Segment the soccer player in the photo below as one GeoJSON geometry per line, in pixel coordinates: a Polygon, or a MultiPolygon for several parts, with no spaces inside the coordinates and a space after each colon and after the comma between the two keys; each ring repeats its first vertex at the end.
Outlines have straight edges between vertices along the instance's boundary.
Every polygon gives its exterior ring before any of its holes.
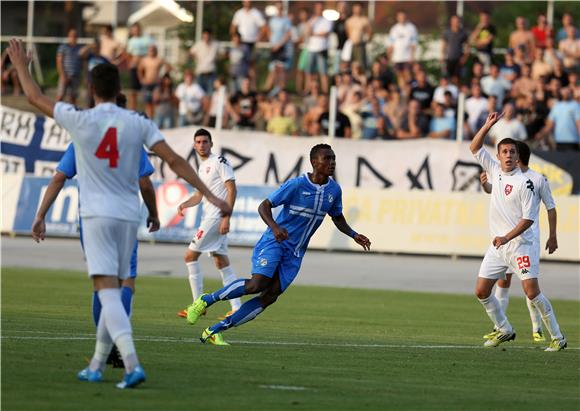
{"type": "Polygon", "coordinates": [[[539,310],[553,341],[545,351],[558,351],[566,347],[566,340],[561,333],[549,300],[541,292],[538,281],[539,267],[539,256],[534,245],[534,232],[529,229],[537,218],[539,204],[534,201],[535,189],[533,182],[525,176],[517,166],[518,154],[516,142],[509,138],[499,141],[497,155],[499,163],[483,148],[483,140],[493,125],[501,118],[500,114],[494,112],[489,115],[484,125],[473,138],[469,149],[488,174],[493,187],[489,214],[490,230],[493,237],[492,243],[487,250],[479,271],[475,293],[498,332],[484,343],[484,347],[495,347],[506,341],[515,340],[516,334],[497,299],[492,293],[493,286],[498,279],[505,279],[505,273],[509,269],[516,273],[522,282],[524,292],[535,308],[539,310]]]}
{"type": "MultiPolygon", "coordinates": [[[[139,220],[138,174],[141,151],[144,144],[166,161],[174,172],[200,191],[227,215],[232,209],[223,201],[214,196],[202,182],[185,159],[181,158],[168,146],[154,123],[135,113],[116,106],[115,100],[120,91],[120,81],[118,68],[110,64],[99,64],[91,70],[92,83],[91,91],[94,95],[96,106],[88,110],[78,110],[70,104],[57,103],[42,93],[28,71],[29,59],[20,40],[11,39],[8,52],[29,102],[47,116],[54,117],[56,122],[70,133],[74,144],[82,208],[80,212],[84,224],[83,238],[89,275],[102,305],[101,317],[97,328],[95,352],[88,367],[77,374],[81,381],[100,382],[107,358],[114,343],[118,347],[125,365],[125,375],[117,387],[122,389],[134,387],[146,380],[145,373],[140,364],[133,341],[130,320],[123,307],[119,281],[128,277],[131,251],[135,241],[139,220]]],[[[44,240],[44,232],[40,226],[36,237],[44,240]]]]}
{"type": "Polygon", "coordinates": [[[342,189],[332,178],[336,165],[336,156],[328,144],[318,144],[310,150],[310,160],[313,171],[289,180],[262,202],[257,210],[268,227],[254,249],[252,260],[252,277],[248,279],[240,279],[211,294],[203,294],[187,309],[187,321],[193,325],[207,308],[218,301],[228,300],[246,295],[260,293],[260,295],[244,303],[238,311],[203,331],[200,341],[218,345],[229,345],[223,339],[220,332],[243,324],[253,319],[276,300],[289,286],[297,275],[310,239],[322,222],[326,214],[330,215],[335,226],[343,233],[349,236],[365,250],[370,250],[371,241],[365,236],[357,233],[348,225],[342,211],[342,189]],[[282,209],[275,221],[272,214],[272,209],[282,205],[282,209]]]}
{"type": "MultiPolygon", "coordinates": [[[[537,204],[537,213],[539,214],[540,202],[543,202],[547,210],[549,229],[550,233],[545,248],[551,255],[558,247],[556,228],[557,222],[557,215],[556,208],[548,182],[546,178],[528,167],[529,159],[531,154],[529,146],[522,142],[516,141],[519,155],[518,165],[525,177],[531,180],[534,186],[534,200],[537,204]]],[[[495,291],[495,296],[505,313],[509,303],[509,290],[513,273],[510,268],[506,273],[506,280],[502,279],[498,280],[495,291]]],[[[527,307],[529,311],[532,324],[532,339],[536,342],[541,342],[546,341],[542,330],[541,315],[539,311],[533,307],[530,300],[526,298],[527,307]]],[[[540,236],[539,219],[536,218],[531,228],[534,234],[534,244],[538,258],[540,254],[540,236]]],[[[487,176],[484,171],[481,176],[483,189],[489,194],[492,190],[492,186],[487,180],[487,176]]],[[[490,339],[498,331],[494,330],[490,333],[485,335],[483,339],[490,339]]]]}
{"type": "MultiPolygon", "coordinates": [[[[203,293],[203,277],[198,259],[202,253],[207,252],[213,256],[215,265],[221,275],[224,286],[236,281],[237,277],[228,257],[227,234],[230,228],[230,216],[221,216],[220,210],[205,200],[200,191],[178,206],[178,213],[183,216],[184,210],[202,203],[203,211],[201,222],[185,254],[184,260],[188,270],[193,302],[203,293]]],[[[237,192],[233,169],[224,157],[215,155],[210,151],[213,145],[211,133],[203,128],[196,131],[194,135],[194,149],[201,160],[198,171],[198,175],[205,185],[219,198],[224,199],[233,210],[237,192]]],[[[241,302],[239,298],[230,299],[231,309],[225,316],[232,314],[240,308],[241,302]]],[[[177,312],[180,317],[187,317],[187,309],[177,312]]]]}

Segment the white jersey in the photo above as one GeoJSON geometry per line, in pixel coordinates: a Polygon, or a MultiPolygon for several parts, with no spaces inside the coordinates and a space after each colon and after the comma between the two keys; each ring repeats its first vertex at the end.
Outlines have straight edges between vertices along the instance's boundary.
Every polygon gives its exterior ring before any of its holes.
{"type": "Polygon", "coordinates": [[[541,203],[543,202],[547,210],[553,210],[556,206],[550,188],[548,181],[545,176],[530,169],[522,173],[527,178],[532,181],[534,189],[533,202],[534,200],[533,210],[534,222],[531,229],[534,235],[534,241],[539,247],[540,241],[539,212],[541,203]]]}
{"type": "MultiPolygon", "coordinates": [[[[474,156],[488,174],[492,189],[489,213],[489,224],[492,237],[504,236],[509,232],[523,219],[535,221],[539,218],[535,209],[534,194],[535,190],[533,182],[524,175],[518,167],[510,172],[503,172],[498,162],[494,160],[487,150],[482,147],[474,156]]],[[[519,236],[511,241],[530,243],[534,242],[534,234],[531,229],[527,229],[519,236]]]]}
{"type": "Polygon", "coordinates": [[[102,103],[90,110],[80,110],[69,104],[57,103],[54,109],[54,118],[57,123],[68,131],[72,138],[75,149],[76,162],[80,191],[81,217],[105,217],[136,222],[140,222],[139,175],[139,167],[143,144],[150,148],[163,138],[155,124],[138,113],[121,108],[112,103],[102,103]]]}
{"type": "MultiPolygon", "coordinates": [[[[202,181],[214,195],[223,200],[226,200],[228,192],[225,185],[226,181],[235,180],[233,169],[225,157],[212,154],[199,165],[198,174],[202,181]]],[[[214,219],[221,218],[221,210],[211,203],[205,197],[202,199],[203,209],[203,219],[214,219]]]]}

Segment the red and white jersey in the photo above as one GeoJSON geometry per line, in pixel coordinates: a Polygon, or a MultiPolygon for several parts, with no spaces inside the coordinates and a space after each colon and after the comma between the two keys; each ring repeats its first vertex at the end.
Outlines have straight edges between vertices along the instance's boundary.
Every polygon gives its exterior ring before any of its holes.
{"type": "Polygon", "coordinates": [[[556,205],[552,195],[548,181],[545,176],[530,169],[526,170],[528,171],[522,172],[525,177],[532,181],[534,189],[534,209],[533,207],[534,222],[530,230],[532,230],[534,234],[534,240],[539,246],[540,240],[539,215],[541,202],[545,204],[546,210],[554,209],[556,205]]]}
{"type": "Polygon", "coordinates": [[[75,149],[76,162],[80,191],[81,217],[105,217],[140,222],[139,175],[139,166],[143,144],[150,148],[164,138],[154,123],[135,112],[121,108],[112,103],[102,103],[89,110],[80,110],[69,104],[57,103],[54,109],[54,118],[57,123],[68,131],[72,138],[75,149]]]}
{"type": "MultiPolygon", "coordinates": [[[[200,164],[198,171],[199,177],[214,195],[223,200],[227,199],[227,190],[224,182],[231,180],[235,180],[233,169],[225,157],[211,154],[208,158],[200,164]]],[[[203,219],[208,219],[221,218],[221,210],[211,203],[205,197],[202,199],[203,209],[203,219]]]]}
{"type": "MultiPolygon", "coordinates": [[[[488,174],[489,180],[492,185],[491,201],[489,211],[489,224],[492,237],[504,236],[509,232],[523,219],[536,221],[538,216],[535,210],[534,194],[535,190],[533,182],[529,179],[517,168],[509,172],[503,172],[498,162],[493,159],[486,149],[482,147],[474,156],[488,174]]],[[[534,234],[530,228],[512,241],[531,243],[534,241],[534,234]]]]}

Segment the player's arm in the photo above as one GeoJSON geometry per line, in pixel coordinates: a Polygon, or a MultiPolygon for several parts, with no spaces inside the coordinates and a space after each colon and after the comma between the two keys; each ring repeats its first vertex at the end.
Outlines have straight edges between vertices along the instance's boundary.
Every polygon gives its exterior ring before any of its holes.
{"type": "Polygon", "coordinates": [[[361,234],[356,233],[349,225],[346,220],[343,214],[339,214],[341,215],[331,217],[333,222],[337,229],[346,235],[354,239],[355,242],[363,247],[364,250],[369,251],[371,244],[370,240],[365,236],[361,234]]]}
{"type": "Polygon", "coordinates": [[[278,225],[275,221],[272,214],[272,210],[273,206],[270,200],[266,199],[259,205],[258,210],[260,216],[267,226],[271,228],[275,238],[279,242],[289,239],[288,238],[288,233],[286,229],[278,225]]]}
{"type": "Polygon", "coordinates": [[[214,195],[205,184],[201,181],[199,177],[187,161],[174,152],[171,148],[165,141],[161,140],[154,144],[150,149],[163,159],[176,174],[187,181],[191,185],[197,189],[210,202],[220,209],[224,215],[231,214],[232,210],[228,204],[214,195]]]}
{"type": "Polygon", "coordinates": [[[486,194],[491,194],[492,190],[492,184],[489,183],[488,180],[487,172],[483,171],[480,175],[480,181],[482,188],[486,194]]]}
{"type": "Polygon", "coordinates": [[[147,220],[147,227],[149,228],[149,232],[154,232],[159,230],[160,226],[156,202],[156,195],[154,187],[149,177],[148,176],[140,177],[139,182],[140,191],[144,201],[149,213],[147,220]]]}
{"type": "MultiPolygon", "coordinates": [[[[237,188],[234,180],[229,180],[224,183],[227,191],[226,201],[233,211],[236,199],[237,193],[237,188]]],[[[222,217],[219,230],[220,234],[224,235],[228,233],[230,229],[230,215],[222,217]]]]}
{"type": "Polygon", "coordinates": [[[473,138],[473,139],[470,145],[470,149],[473,154],[475,154],[483,147],[483,143],[486,135],[488,134],[490,130],[497,122],[503,115],[495,112],[489,114],[485,123],[473,138]]]}
{"type": "Polygon", "coordinates": [[[497,248],[507,243],[520,235],[529,228],[531,227],[534,221],[532,220],[522,218],[514,228],[509,232],[503,236],[499,236],[495,237],[493,241],[493,245],[497,248]]]}
{"type": "Polygon", "coordinates": [[[30,104],[37,108],[44,114],[50,117],[53,117],[55,101],[43,94],[39,87],[33,79],[28,69],[28,65],[30,61],[30,57],[26,53],[22,41],[14,39],[9,41],[8,54],[12,64],[16,69],[21,86],[30,104]]]}
{"type": "Polygon", "coordinates": [[[41,240],[45,240],[45,234],[46,230],[45,223],[45,216],[62,189],[67,179],[66,175],[58,170],[51,180],[42,199],[31,228],[33,238],[37,243],[41,240]]]}
{"type": "Polygon", "coordinates": [[[557,236],[557,215],[556,208],[552,208],[554,209],[547,210],[548,221],[549,227],[549,236],[546,245],[545,249],[551,254],[555,252],[558,247],[557,236]]]}
{"type": "Polygon", "coordinates": [[[532,181],[528,180],[525,187],[519,194],[521,199],[522,216],[515,227],[503,236],[498,236],[494,238],[492,244],[497,248],[507,243],[518,236],[531,227],[534,221],[534,216],[533,193],[534,187],[532,181]]]}
{"type": "Polygon", "coordinates": [[[184,216],[184,210],[188,208],[193,207],[197,205],[202,201],[203,195],[198,191],[192,195],[189,199],[181,203],[178,207],[178,213],[180,216],[184,216]]]}

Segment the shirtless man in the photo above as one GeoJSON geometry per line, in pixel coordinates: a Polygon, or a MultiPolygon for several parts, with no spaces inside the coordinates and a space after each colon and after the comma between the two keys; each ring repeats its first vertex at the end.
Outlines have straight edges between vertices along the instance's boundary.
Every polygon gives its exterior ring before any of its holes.
{"type": "Polygon", "coordinates": [[[171,70],[171,66],[161,58],[158,55],[158,51],[156,45],[150,45],[146,56],[141,59],[139,63],[137,73],[140,84],[141,83],[144,94],[145,112],[149,118],[153,118],[154,114],[153,95],[154,90],[160,81],[161,77],[161,72],[164,67],[167,73],[171,70]]]}
{"type": "Polygon", "coordinates": [[[515,21],[516,28],[517,29],[510,34],[509,43],[509,47],[515,50],[516,49],[523,46],[528,60],[532,60],[534,56],[535,48],[535,39],[531,31],[527,29],[527,24],[525,18],[521,16],[518,16],[515,21]]]}
{"type": "Polygon", "coordinates": [[[346,20],[346,31],[348,38],[352,44],[352,56],[351,61],[357,61],[362,65],[363,71],[367,70],[366,46],[366,42],[370,40],[372,34],[372,30],[369,18],[366,16],[362,15],[362,5],[359,1],[353,4],[352,12],[352,16],[346,20]]]}
{"type": "Polygon", "coordinates": [[[140,91],[141,87],[138,76],[138,67],[141,60],[147,53],[148,48],[153,42],[152,38],[148,36],[142,35],[141,28],[138,23],[134,23],[130,28],[130,37],[127,46],[127,50],[130,75],[130,91],[128,94],[128,99],[127,108],[134,111],[137,107],[137,93],[140,91]]]}

